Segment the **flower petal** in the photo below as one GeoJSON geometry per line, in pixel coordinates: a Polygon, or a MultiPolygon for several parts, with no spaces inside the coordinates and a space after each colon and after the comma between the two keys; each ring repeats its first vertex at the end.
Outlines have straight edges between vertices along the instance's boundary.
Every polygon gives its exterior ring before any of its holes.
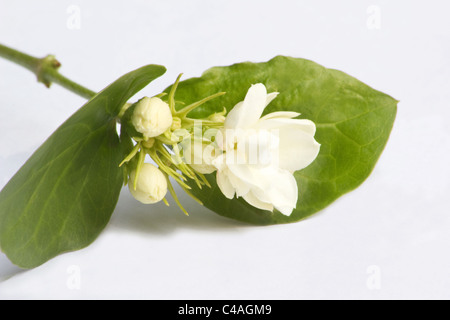
{"type": "Polygon", "coordinates": [[[277,97],[279,93],[277,92],[273,92],[268,94],[267,95],[265,107],[271,103],[271,101],[272,101],[277,97]]]}
{"type": "Polygon", "coordinates": [[[237,103],[234,107],[227,115],[224,124],[224,128],[227,129],[233,129],[238,127],[241,115],[246,111],[242,108],[244,103],[242,100],[241,102],[237,103]]]}
{"type": "Polygon", "coordinates": [[[258,170],[255,166],[249,165],[243,164],[245,165],[230,164],[228,167],[229,171],[228,173],[233,175],[236,179],[240,179],[242,183],[244,183],[251,188],[259,188],[263,190],[267,187],[267,182],[261,174],[261,170],[258,170]]]}
{"type": "Polygon", "coordinates": [[[312,121],[301,119],[270,119],[259,122],[259,128],[269,130],[278,130],[279,137],[278,164],[280,168],[292,172],[303,169],[313,162],[317,156],[320,150],[320,144],[314,139],[315,127],[314,123],[312,121]]]}
{"type": "MultiPolygon", "coordinates": [[[[247,202],[253,201],[262,206],[262,203],[271,204],[281,212],[286,215],[289,215],[296,206],[298,195],[298,189],[297,182],[294,177],[289,171],[280,169],[273,166],[262,167],[238,165],[231,165],[229,168],[229,173],[240,179],[242,183],[246,183],[250,188],[252,195],[246,196],[251,200],[247,202]]],[[[247,200],[245,195],[243,198],[247,200]]]]}
{"type": "Polygon", "coordinates": [[[217,171],[216,178],[217,183],[222,193],[229,199],[233,199],[235,194],[235,191],[228,178],[226,171],[217,171]]]}
{"type": "Polygon", "coordinates": [[[247,128],[252,126],[257,123],[263,112],[267,102],[267,92],[265,86],[262,84],[255,84],[249,89],[245,98],[243,102],[239,102],[228,114],[225,121],[224,126],[226,129],[247,128]]]}
{"type": "Polygon", "coordinates": [[[280,111],[276,112],[270,113],[262,117],[260,120],[265,120],[277,118],[283,118],[287,119],[294,118],[301,115],[300,113],[287,111],[280,111]]]}
{"type": "Polygon", "coordinates": [[[294,177],[290,172],[273,167],[269,167],[261,171],[262,175],[267,178],[266,187],[264,190],[258,189],[252,189],[254,196],[262,202],[270,203],[283,214],[289,216],[296,206],[298,198],[298,189],[297,182],[294,177]]]}
{"type": "MultiPolygon", "coordinates": [[[[243,196],[249,192],[252,185],[239,177],[233,174],[234,173],[230,170],[229,169],[227,175],[230,182],[236,193],[237,198],[238,197],[242,197],[243,196]]],[[[246,169],[243,165],[239,165],[245,168],[246,169]]]]}
{"type": "Polygon", "coordinates": [[[250,191],[250,192],[243,196],[244,200],[245,200],[251,205],[257,208],[262,210],[273,211],[273,206],[272,204],[261,201],[250,191]]]}
{"type": "MultiPolygon", "coordinates": [[[[303,119],[291,119],[284,117],[277,117],[278,112],[274,112],[272,117],[267,117],[273,114],[271,113],[260,119],[258,123],[258,129],[263,129],[268,130],[286,128],[294,128],[302,130],[311,135],[314,136],[316,129],[316,125],[311,120],[303,119]]],[[[284,114],[286,112],[279,112],[284,114]]]]}

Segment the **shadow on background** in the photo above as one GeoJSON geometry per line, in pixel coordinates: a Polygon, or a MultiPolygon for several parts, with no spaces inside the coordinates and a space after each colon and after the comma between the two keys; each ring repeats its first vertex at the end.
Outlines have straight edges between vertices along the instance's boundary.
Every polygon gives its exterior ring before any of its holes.
{"type": "Polygon", "coordinates": [[[178,230],[184,230],[189,229],[197,231],[214,232],[219,231],[236,232],[242,228],[250,225],[220,216],[198,203],[187,195],[180,187],[174,185],[176,191],[180,201],[188,212],[189,216],[185,215],[170,196],[167,197],[170,204],[169,208],[162,202],[156,204],[144,205],[134,199],[127,188],[123,189],[117,206],[110,223],[110,227],[151,235],[166,236],[178,230]]]}
{"type": "Polygon", "coordinates": [[[25,270],[20,268],[11,263],[8,259],[5,254],[1,253],[0,254],[0,286],[3,281],[4,281],[16,275],[22,273],[27,271],[25,270]]]}

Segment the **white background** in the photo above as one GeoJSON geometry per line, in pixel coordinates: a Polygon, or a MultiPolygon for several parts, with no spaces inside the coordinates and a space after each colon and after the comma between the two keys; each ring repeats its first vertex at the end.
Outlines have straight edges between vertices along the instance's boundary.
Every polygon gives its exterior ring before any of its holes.
{"type": "MultiPolygon", "coordinates": [[[[168,69],[167,74],[142,91],[140,96],[158,93],[172,82],[178,73],[185,72],[185,78],[197,76],[210,67],[245,61],[263,62],[279,54],[311,59],[327,67],[340,69],[401,101],[391,138],[373,174],[359,189],[343,197],[319,214],[297,224],[266,227],[253,227],[222,218],[181,195],[191,215],[186,218],[174,204],[168,209],[162,204],[150,206],[139,205],[124,189],[109,225],[92,246],[80,251],[62,255],[34,270],[22,271],[11,264],[4,255],[0,253],[0,298],[57,298],[246,299],[387,299],[450,298],[449,212],[450,178],[450,26],[448,1],[360,1],[246,1],[242,0],[188,1],[12,1],[0,0],[0,42],[37,56],[54,53],[63,64],[62,73],[94,90],[99,90],[124,73],[148,63],[164,64],[168,69]],[[76,16],[78,9],[80,13],[79,26],[76,16]]],[[[0,188],[5,184],[39,145],[85,101],[55,85],[49,90],[36,82],[31,73],[7,61],[0,60],[0,188]]]]}

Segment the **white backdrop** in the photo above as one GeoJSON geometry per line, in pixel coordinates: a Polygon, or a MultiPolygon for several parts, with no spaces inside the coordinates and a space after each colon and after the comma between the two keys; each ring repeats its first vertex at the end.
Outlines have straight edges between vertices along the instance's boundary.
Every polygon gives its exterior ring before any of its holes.
{"type": "MultiPolygon", "coordinates": [[[[65,1],[0,0],[0,42],[37,56],[54,53],[63,64],[61,73],[97,91],[128,71],[149,63],[163,64],[169,69],[166,74],[141,92],[140,96],[158,93],[173,81],[178,73],[185,72],[185,78],[199,75],[209,67],[245,61],[265,61],[279,54],[311,59],[327,67],[340,69],[401,101],[391,138],[373,174],[359,189],[343,197],[322,212],[300,223],[268,227],[252,227],[220,217],[185,197],[181,197],[191,215],[186,218],[174,204],[169,209],[162,204],[151,206],[139,205],[124,189],[109,225],[93,245],[81,251],[62,255],[35,269],[24,272],[13,265],[0,253],[0,298],[43,298],[258,299],[340,299],[450,298],[449,214],[450,174],[449,160],[450,150],[450,26],[448,1],[383,1],[379,0],[329,1],[196,0],[186,1],[65,1]]],[[[0,188],[5,184],[39,145],[68,117],[85,101],[56,85],[49,90],[36,83],[31,73],[0,59],[0,188]]]]}

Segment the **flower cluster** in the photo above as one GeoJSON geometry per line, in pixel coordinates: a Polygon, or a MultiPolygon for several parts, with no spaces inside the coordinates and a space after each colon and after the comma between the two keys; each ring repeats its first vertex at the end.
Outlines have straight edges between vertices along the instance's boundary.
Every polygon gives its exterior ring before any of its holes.
{"type": "Polygon", "coordinates": [[[166,96],[164,93],[150,98],[146,96],[133,105],[126,105],[120,114],[122,129],[122,139],[131,138],[130,152],[120,165],[124,170],[124,182],[129,188],[132,195],[141,202],[147,204],[163,201],[168,205],[166,195],[169,191],[183,212],[187,213],[179,201],[173,187],[169,177],[176,181],[183,189],[187,193],[196,200],[201,203],[190,191],[191,187],[186,183],[188,179],[193,180],[199,188],[211,186],[201,170],[198,171],[183,160],[183,150],[178,146],[193,137],[194,124],[199,121],[212,128],[223,126],[224,120],[219,117],[198,120],[189,118],[188,113],[210,100],[225,93],[218,93],[180,109],[176,110],[174,97],[181,75],[177,79],[167,97],[167,102],[160,99],[166,96]],[[153,160],[154,164],[145,163],[147,155],[153,160]]]}
{"type": "Polygon", "coordinates": [[[219,93],[194,103],[179,110],[175,108],[174,96],[180,77],[178,77],[167,98],[167,102],[163,101],[164,94],[149,98],[143,98],[135,104],[127,107],[123,114],[123,120],[129,124],[133,145],[131,152],[124,160],[125,180],[133,196],[143,203],[154,203],[165,199],[166,193],[170,192],[181,209],[187,214],[179,202],[169,179],[171,176],[190,195],[197,200],[191,193],[186,179],[194,180],[198,187],[210,187],[205,175],[215,173],[218,186],[226,198],[241,197],[251,205],[259,209],[272,211],[276,209],[286,215],[290,215],[297,205],[298,197],[298,186],[293,174],[311,164],[319,153],[320,146],[314,138],[316,126],[311,120],[295,119],[301,114],[294,112],[275,112],[262,116],[265,108],[277,97],[278,93],[267,93],[266,88],[263,84],[255,84],[250,87],[244,100],[236,104],[226,116],[226,110],[203,119],[190,119],[187,114],[206,102],[223,94],[219,93]],[[157,166],[144,162],[147,154],[157,166]]]}

